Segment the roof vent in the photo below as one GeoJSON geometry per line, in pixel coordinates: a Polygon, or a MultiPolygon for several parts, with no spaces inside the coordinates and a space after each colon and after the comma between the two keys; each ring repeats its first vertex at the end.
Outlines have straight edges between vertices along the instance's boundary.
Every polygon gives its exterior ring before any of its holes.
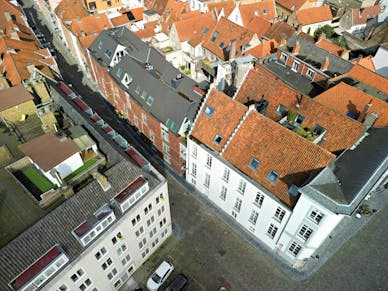
{"type": "Polygon", "coordinates": [[[148,71],[150,71],[154,69],[154,68],[151,64],[147,63],[145,65],[145,69],[148,71]]]}

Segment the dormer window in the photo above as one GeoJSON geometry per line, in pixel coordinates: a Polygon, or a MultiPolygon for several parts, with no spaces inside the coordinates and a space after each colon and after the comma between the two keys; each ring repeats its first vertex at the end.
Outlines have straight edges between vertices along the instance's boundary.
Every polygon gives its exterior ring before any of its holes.
{"type": "Polygon", "coordinates": [[[146,101],[149,106],[151,106],[153,104],[154,100],[155,99],[151,96],[148,96],[147,101],[146,101]]]}
{"type": "Polygon", "coordinates": [[[260,164],[260,161],[258,159],[254,158],[252,158],[248,166],[254,171],[256,171],[258,168],[260,164]]]}
{"type": "Polygon", "coordinates": [[[265,9],[263,9],[263,14],[267,14],[267,10],[265,9]]]}
{"type": "Polygon", "coordinates": [[[276,110],[276,113],[282,116],[285,116],[287,114],[287,110],[286,106],[285,106],[281,104],[279,104],[276,110]]]}
{"type": "Polygon", "coordinates": [[[224,45],[224,42],[221,42],[219,46],[219,48],[221,48],[222,49],[224,45]]]}
{"type": "Polygon", "coordinates": [[[144,89],[141,95],[141,98],[144,99],[146,99],[148,96],[148,92],[145,90],[144,89]]]}
{"type": "Polygon", "coordinates": [[[279,175],[276,171],[272,170],[268,173],[267,177],[267,181],[268,180],[272,183],[274,184],[277,180],[279,176],[279,175]]]}
{"type": "Polygon", "coordinates": [[[103,42],[100,40],[98,43],[98,48],[101,49],[102,49],[103,45],[103,42]]]}
{"type": "Polygon", "coordinates": [[[141,176],[136,179],[130,184],[113,199],[120,207],[120,208],[123,213],[127,210],[142,196],[146,193],[149,189],[148,181],[146,180],[141,176]]]}
{"type": "Polygon", "coordinates": [[[219,35],[219,32],[217,31],[215,31],[211,39],[211,43],[212,41],[214,43],[216,39],[219,35]]]}
{"type": "Polygon", "coordinates": [[[208,33],[209,29],[208,28],[204,28],[203,33],[204,34],[206,35],[208,33]]]}
{"type": "Polygon", "coordinates": [[[126,73],[125,73],[123,78],[122,80],[122,84],[126,87],[128,88],[130,84],[133,80],[133,77],[130,75],[126,73]]]}
{"type": "Polygon", "coordinates": [[[305,119],[306,118],[302,115],[298,114],[295,119],[295,122],[299,124],[303,124],[302,123],[305,119]]]}
{"type": "Polygon", "coordinates": [[[122,69],[119,67],[117,70],[116,75],[119,79],[120,78],[122,74],[122,69]]]}
{"type": "Polygon", "coordinates": [[[214,108],[210,107],[211,106],[206,106],[205,110],[205,114],[209,116],[209,117],[213,117],[212,116],[214,112],[214,108]]]}
{"type": "Polygon", "coordinates": [[[223,138],[221,135],[216,134],[216,135],[213,140],[213,144],[214,143],[219,146],[223,138]]]}
{"type": "Polygon", "coordinates": [[[106,49],[105,54],[106,56],[110,58],[112,54],[112,51],[110,49],[106,49]]]}
{"type": "Polygon", "coordinates": [[[326,131],[324,127],[323,127],[318,124],[316,124],[312,130],[312,134],[316,135],[320,135],[324,133],[326,131]]]}

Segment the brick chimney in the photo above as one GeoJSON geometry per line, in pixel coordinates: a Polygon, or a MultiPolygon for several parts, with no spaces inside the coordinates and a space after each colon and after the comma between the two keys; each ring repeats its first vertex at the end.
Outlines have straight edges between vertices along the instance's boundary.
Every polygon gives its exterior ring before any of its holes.
{"type": "Polygon", "coordinates": [[[322,70],[320,71],[326,71],[328,69],[329,63],[329,59],[330,58],[326,57],[322,64],[320,69],[322,70]]]}
{"type": "Polygon", "coordinates": [[[358,118],[356,119],[360,122],[363,122],[372,104],[372,99],[368,102],[370,103],[365,104],[365,105],[358,118]]]}
{"type": "Polygon", "coordinates": [[[292,52],[294,54],[298,54],[300,49],[300,43],[301,42],[297,41],[294,46],[292,52]]]}

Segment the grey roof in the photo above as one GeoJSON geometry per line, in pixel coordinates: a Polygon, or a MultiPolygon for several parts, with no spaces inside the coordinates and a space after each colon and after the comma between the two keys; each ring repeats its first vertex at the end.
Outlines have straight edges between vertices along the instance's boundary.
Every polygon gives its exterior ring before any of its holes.
{"type": "Polygon", "coordinates": [[[372,128],[369,133],[354,150],[349,149],[340,156],[331,167],[327,167],[309,184],[301,189],[301,192],[311,196],[336,213],[351,214],[368,193],[378,180],[388,168],[388,128],[372,128]]]}
{"type": "Polygon", "coordinates": [[[306,62],[312,65],[318,69],[320,69],[321,65],[324,61],[327,56],[329,60],[328,70],[323,72],[330,75],[334,78],[334,74],[343,74],[349,71],[353,66],[350,62],[345,60],[340,57],[333,54],[317,46],[313,43],[311,43],[296,35],[294,36],[290,38],[287,44],[289,52],[293,50],[292,49],[295,45],[297,41],[299,41],[300,47],[297,57],[306,62]]]}
{"type": "Polygon", "coordinates": [[[102,64],[106,66],[107,62],[101,55],[105,54],[105,47],[112,48],[119,44],[126,47],[126,53],[117,65],[110,69],[110,74],[122,88],[126,91],[147,111],[160,121],[168,126],[176,134],[185,118],[193,121],[201,101],[203,97],[193,91],[197,83],[183,74],[177,69],[172,66],[165,58],[154,49],[149,47],[131,32],[125,28],[120,28],[103,31],[90,47],[93,57],[102,64]],[[140,96],[134,91],[139,84],[142,89],[140,93],[144,90],[155,99],[150,107],[147,103],[147,99],[140,96]],[[133,79],[128,89],[124,87],[121,82],[125,73],[129,74],[133,79]],[[182,79],[176,80],[177,74],[181,74],[182,79]],[[172,127],[168,119],[174,122],[176,126],[172,127]],[[101,40],[103,45],[98,46],[101,40]]]}
{"type": "MultiPolygon", "coordinates": [[[[72,234],[72,231],[106,203],[140,175],[142,175],[148,180],[151,190],[158,182],[154,177],[133,166],[130,162],[123,160],[108,170],[104,173],[107,177],[112,187],[105,193],[96,180],[87,185],[74,195],[45,216],[31,227],[9,243],[0,250],[0,264],[2,267],[0,274],[0,289],[4,290],[8,289],[7,284],[57,243],[61,246],[71,260],[77,257],[84,249],[72,234]]],[[[116,218],[119,219],[118,214],[116,210],[116,218]]]]}
{"type": "Polygon", "coordinates": [[[143,14],[150,16],[158,14],[155,10],[151,9],[147,9],[149,10],[145,10],[144,9],[143,14]]]}

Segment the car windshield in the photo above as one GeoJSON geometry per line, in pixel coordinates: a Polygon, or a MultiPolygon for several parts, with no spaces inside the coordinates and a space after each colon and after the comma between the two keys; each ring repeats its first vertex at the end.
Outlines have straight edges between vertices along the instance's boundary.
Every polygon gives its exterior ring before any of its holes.
{"type": "Polygon", "coordinates": [[[161,277],[155,273],[152,275],[152,280],[157,283],[160,283],[161,277]]]}

